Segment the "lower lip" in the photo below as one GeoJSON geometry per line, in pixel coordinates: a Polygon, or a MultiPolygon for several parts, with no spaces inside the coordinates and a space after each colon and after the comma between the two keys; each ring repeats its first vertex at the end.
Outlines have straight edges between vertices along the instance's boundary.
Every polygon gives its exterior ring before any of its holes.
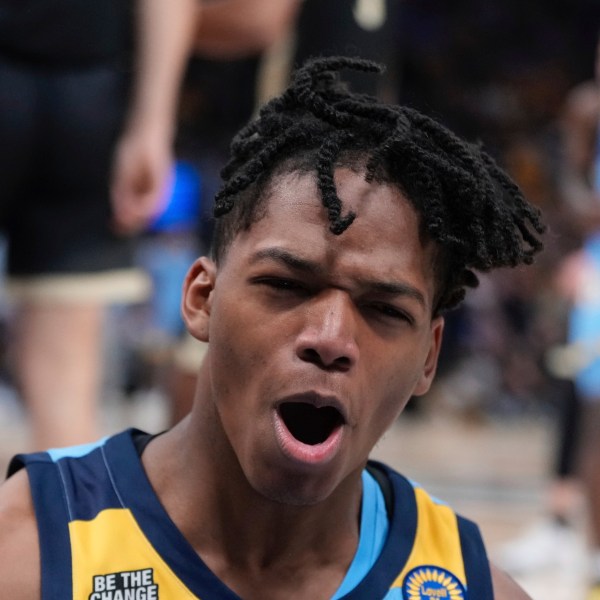
{"type": "Polygon", "coordinates": [[[275,432],[278,443],[284,455],[289,458],[298,463],[309,465],[315,465],[324,464],[333,459],[341,445],[343,434],[343,426],[337,426],[325,441],[321,443],[313,445],[305,444],[294,437],[287,428],[278,411],[274,411],[274,420],[275,432]]]}

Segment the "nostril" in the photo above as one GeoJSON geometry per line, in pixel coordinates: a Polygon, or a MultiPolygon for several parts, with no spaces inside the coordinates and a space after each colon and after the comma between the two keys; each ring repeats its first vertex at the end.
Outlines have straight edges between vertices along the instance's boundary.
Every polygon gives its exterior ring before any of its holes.
{"type": "Polygon", "coordinates": [[[350,368],[351,364],[351,362],[349,358],[345,356],[341,356],[336,359],[335,364],[340,368],[346,369],[350,368]]]}
{"type": "Polygon", "coordinates": [[[300,356],[305,361],[316,364],[322,364],[323,362],[319,354],[315,349],[311,348],[306,348],[301,351],[300,356]]]}
{"type": "Polygon", "coordinates": [[[343,370],[349,369],[351,365],[351,361],[349,357],[345,356],[330,356],[320,352],[314,348],[308,347],[310,348],[304,348],[299,354],[300,358],[305,361],[316,365],[324,369],[343,370]]]}

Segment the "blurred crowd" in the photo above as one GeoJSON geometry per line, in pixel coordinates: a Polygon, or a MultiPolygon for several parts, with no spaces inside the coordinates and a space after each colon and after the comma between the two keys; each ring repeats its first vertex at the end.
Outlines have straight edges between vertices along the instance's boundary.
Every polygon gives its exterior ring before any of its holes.
{"type": "Polygon", "coordinates": [[[439,117],[473,141],[480,140],[502,166],[510,172],[525,192],[543,211],[549,226],[544,253],[531,271],[512,270],[483,279],[480,288],[458,313],[450,315],[442,381],[446,400],[470,413],[488,412],[509,414],[553,410],[565,392],[546,360],[549,349],[564,342],[568,302],[555,282],[561,259],[581,244],[583,232],[565,195],[564,179],[567,168],[565,141],[565,110],[569,91],[581,81],[593,78],[599,9],[591,2],[557,3],[552,8],[541,2],[516,3],[460,2],[458,6],[432,1],[403,4],[401,99],[439,117]],[[457,365],[464,376],[453,378],[457,365]]]}

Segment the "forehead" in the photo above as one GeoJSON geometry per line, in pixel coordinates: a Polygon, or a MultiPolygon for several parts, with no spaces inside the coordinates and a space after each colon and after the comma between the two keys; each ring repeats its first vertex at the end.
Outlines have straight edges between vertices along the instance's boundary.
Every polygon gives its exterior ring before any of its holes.
{"type": "MultiPolygon", "coordinates": [[[[353,243],[358,239],[369,240],[380,237],[382,246],[388,246],[392,252],[419,237],[421,231],[419,217],[410,203],[399,189],[392,184],[379,182],[369,183],[364,179],[364,173],[340,166],[335,170],[334,179],[337,194],[341,200],[341,217],[353,212],[356,216],[355,221],[340,235],[334,235],[329,229],[328,207],[323,206],[321,193],[317,188],[316,173],[295,171],[277,174],[265,190],[261,216],[252,227],[254,236],[268,235],[280,227],[286,228],[286,234],[291,238],[305,239],[309,236],[318,234],[327,245],[341,245],[353,243]]],[[[427,242],[423,241],[422,246],[426,246],[427,242]]]]}
{"type": "Polygon", "coordinates": [[[342,215],[352,210],[356,215],[354,222],[340,235],[331,234],[326,209],[323,205],[314,174],[294,172],[277,175],[267,189],[261,216],[249,229],[238,234],[230,247],[228,260],[250,260],[257,254],[264,255],[267,248],[279,248],[319,265],[329,276],[349,279],[376,275],[388,279],[411,279],[410,283],[433,292],[433,274],[434,244],[421,238],[418,214],[398,188],[388,183],[367,183],[362,174],[343,167],[335,171],[335,182],[338,195],[342,202],[342,215]]]}

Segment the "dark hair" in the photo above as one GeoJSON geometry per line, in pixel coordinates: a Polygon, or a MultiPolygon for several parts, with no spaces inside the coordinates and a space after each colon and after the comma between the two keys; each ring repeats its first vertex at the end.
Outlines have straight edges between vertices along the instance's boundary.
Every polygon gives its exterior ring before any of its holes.
{"type": "Polygon", "coordinates": [[[223,186],[216,196],[214,214],[218,217],[213,242],[213,256],[217,262],[223,258],[233,238],[264,215],[262,204],[268,184],[278,172],[315,171],[323,205],[327,210],[331,232],[341,235],[356,217],[351,211],[345,215],[333,181],[334,169],[344,164],[364,169],[366,181],[386,181],[398,186],[419,214],[422,231],[438,244],[436,275],[438,286],[435,313],[456,306],[464,296],[466,287],[477,287],[478,279],[474,272],[532,262],[534,254],[543,248],[536,234],[544,232],[538,210],[526,201],[518,187],[479,146],[463,141],[439,123],[411,108],[381,103],[375,98],[350,92],[340,81],[339,71],[346,68],[379,73],[383,69],[375,63],[356,58],[332,57],[312,60],[296,71],[288,88],[261,109],[259,115],[236,135],[231,145],[231,159],[222,171],[223,186]]]}

